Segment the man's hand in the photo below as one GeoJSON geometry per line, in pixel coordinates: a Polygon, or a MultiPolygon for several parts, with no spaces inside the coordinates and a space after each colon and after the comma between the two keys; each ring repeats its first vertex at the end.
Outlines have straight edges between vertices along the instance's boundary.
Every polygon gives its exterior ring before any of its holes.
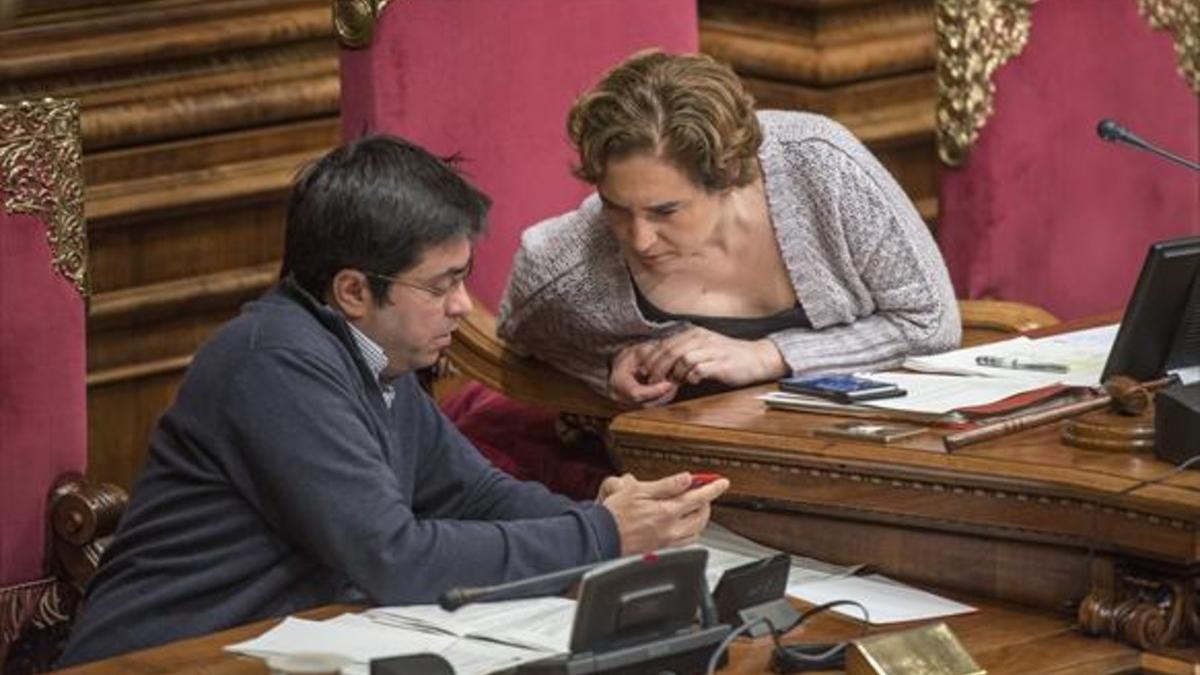
{"type": "Polygon", "coordinates": [[[692,476],[685,472],[654,481],[642,482],[627,476],[607,479],[601,487],[601,503],[611,511],[616,521],[620,537],[622,555],[640,554],[666,547],[676,547],[695,543],[709,520],[711,502],[727,490],[731,483],[723,478],[690,490],[692,476]],[[612,490],[604,496],[606,485],[612,490]]]}
{"type": "Polygon", "coordinates": [[[650,379],[645,364],[647,355],[658,347],[659,341],[651,340],[645,342],[629,346],[619,352],[613,359],[609,380],[609,396],[620,403],[634,406],[645,407],[664,404],[674,398],[678,390],[678,384],[664,378],[650,379]]]}
{"type": "Polygon", "coordinates": [[[715,380],[733,388],[780,378],[788,373],[788,367],[777,347],[769,340],[746,341],[728,337],[702,328],[695,327],[660,341],[651,349],[639,354],[647,382],[670,381],[680,384],[687,383],[696,384],[704,380],[715,380]]]}
{"type": "Polygon", "coordinates": [[[614,493],[624,488],[630,488],[636,486],[638,482],[631,473],[626,473],[620,476],[610,476],[604,479],[599,488],[595,503],[603,504],[606,499],[614,493]]]}

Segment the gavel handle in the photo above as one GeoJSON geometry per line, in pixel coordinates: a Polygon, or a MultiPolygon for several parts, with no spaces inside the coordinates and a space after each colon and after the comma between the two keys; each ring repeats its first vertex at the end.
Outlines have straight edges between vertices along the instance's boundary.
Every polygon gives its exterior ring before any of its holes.
{"type": "MultiPolygon", "coordinates": [[[[1114,400],[1112,396],[1105,394],[1094,398],[1036,412],[969,430],[947,435],[944,439],[947,450],[954,450],[964,446],[984,441],[1106,407],[1114,400]]],[[[1139,386],[1147,392],[1152,392],[1176,382],[1176,378],[1170,376],[1143,383],[1139,386]]]]}
{"type": "Polygon", "coordinates": [[[985,425],[972,429],[947,435],[944,439],[947,450],[954,450],[964,446],[988,440],[1063,419],[1094,410],[1101,409],[1108,406],[1112,399],[1107,395],[1101,395],[1096,398],[1080,401],[1049,409],[1031,413],[1000,422],[985,425]]]}

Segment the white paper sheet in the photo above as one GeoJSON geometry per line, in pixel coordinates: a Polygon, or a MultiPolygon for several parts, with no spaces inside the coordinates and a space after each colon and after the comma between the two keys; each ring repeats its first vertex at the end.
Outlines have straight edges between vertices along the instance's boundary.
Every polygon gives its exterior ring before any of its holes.
{"type": "Polygon", "coordinates": [[[934,355],[910,357],[903,362],[903,368],[921,372],[980,376],[1024,381],[1032,388],[1058,383],[1070,386],[1092,387],[1099,386],[1103,368],[1113,344],[1119,324],[1105,326],[1035,339],[1022,336],[1008,340],[985,344],[934,355]],[[1058,363],[1067,366],[1068,373],[1051,373],[979,366],[974,359],[982,355],[1036,362],[1058,363]]]}
{"type": "Polygon", "coordinates": [[[377,628],[365,628],[360,625],[349,625],[326,621],[314,621],[289,617],[275,627],[257,638],[225,647],[226,651],[264,658],[275,654],[320,653],[336,654],[364,664],[371,659],[427,652],[439,652],[449,647],[456,640],[450,637],[392,627],[385,632],[377,628]]]}
{"type": "MultiPolygon", "coordinates": [[[[867,608],[870,624],[875,625],[929,619],[973,612],[976,608],[905,585],[880,575],[865,576],[844,576],[795,584],[789,583],[788,593],[815,605],[838,600],[854,600],[867,608]]],[[[862,613],[854,606],[840,606],[832,610],[851,618],[861,620],[862,613]]]]}
{"type": "Polygon", "coordinates": [[[523,663],[544,659],[553,654],[541,649],[528,649],[492,641],[460,637],[381,623],[363,615],[345,614],[326,621],[312,621],[289,617],[274,628],[255,639],[225,647],[227,651],[263,658],[279,654],[318,653],[336,654],[354,660],[354,664],[343,669],[343,675],[368,675],[370,659],[426,653],[439,654],[449,662],[458,675],[483,675],[507,670],[523,663]]]}
{"type": "MultiPolygon", "coordinates": [[[[872,625],[933,618],[972,612],[975,608],[909,586],[881,575],[854,576],[860,566],[841,566],[793,555],[786,593],[816,605],[839,599],[852,599],[867,607],[872,625]]],[[[710,587],[716,583],[711,580],[714,568],[741,559],[752,560],[776,554],[776,550],[761,545],[715,524],[710,524],[701,538],[701,545],[710,551],[709,573],[710,587]]],[[[855,619],[863,618],[856,608],[851,606],[834,610],[855,619]]]]}
{"type": "Polygon", "coordinates": [[[934,414],[946,414],[958,409],[989,404],[1044,386],[1046,382],[1034,382],[1024,378],[1020,379],[923,374],[917,373],[883,372],[871,374],[869,378],[898,385],[907,391],[907,396],[858,402],[858,405],[879,409],[934,414]]]}
{"type": "Polygon", "coordinates": [[[555,653],[568,651],[576,604],[573,599],[550,597],[471,604],[453,612],[448,612],[435,605],[423,605],[379,608],[370,610],[365,614],[373,620],[390,625],[441,630],[457,636],[482,636],[516,645],[555,653]]]}

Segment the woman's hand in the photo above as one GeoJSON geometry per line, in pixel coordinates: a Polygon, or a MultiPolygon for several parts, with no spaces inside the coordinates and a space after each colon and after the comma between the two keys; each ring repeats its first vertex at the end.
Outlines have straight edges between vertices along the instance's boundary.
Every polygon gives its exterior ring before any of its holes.
{"type": "Polygon", "coordinates": [[[609,397],[623,404],[644,407],[664,404],[673,399],[678,391],[678,384],[664,378],[650,379],[645,365],[647,356],[660,345],[655,339],[624,348],[613,358],[609,379],[609,397]]]}
{"type": "Polygon", "coordinates": [[[777,347],[768,339],[749,341],[732,338],[701,328],[694,327],[663,340],[640,354],[648,382],[670,381],[679,384],[687,383],[696,384],[704,380],[715,380],[732,388],[780,378],[788,373],[788,367],[777,347]]]}

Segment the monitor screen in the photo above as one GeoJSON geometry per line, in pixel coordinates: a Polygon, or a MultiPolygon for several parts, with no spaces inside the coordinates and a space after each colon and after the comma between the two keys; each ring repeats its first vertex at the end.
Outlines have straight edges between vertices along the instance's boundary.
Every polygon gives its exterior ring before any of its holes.
{"type": "Polygon", "coordinates": [[[1102,375],[1102,381],[1114,375],[1125,375],[1140,381],[1155,379],[1177,370],[1187,380],[1187,369],[1200,369],[1200,285],[1197,280],[1200,269],[1200,237],[1187,237],[1154,243],[1150,247],[1132,296],[1127,306],[1116,338],[1102,375]]]}

